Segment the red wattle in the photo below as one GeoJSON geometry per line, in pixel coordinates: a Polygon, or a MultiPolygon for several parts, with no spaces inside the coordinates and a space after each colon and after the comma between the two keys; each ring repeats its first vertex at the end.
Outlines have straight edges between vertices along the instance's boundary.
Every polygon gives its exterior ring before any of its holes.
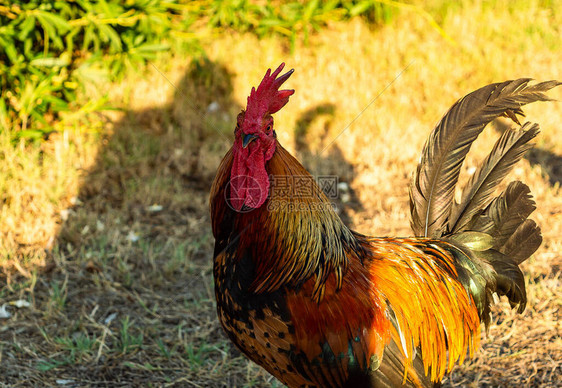
{"type": "Polygon", "coordinates": [[[260,147],[251,146],[246,148],[238,147],[234,153],[234,158],[231,173],[229,200],[231,206],[237,211],[241,211],[244,205],[254,209],[259,208],[266,200],[268,196],[270,183],[268,175],[265,167],[266,157],[260,147]]]}

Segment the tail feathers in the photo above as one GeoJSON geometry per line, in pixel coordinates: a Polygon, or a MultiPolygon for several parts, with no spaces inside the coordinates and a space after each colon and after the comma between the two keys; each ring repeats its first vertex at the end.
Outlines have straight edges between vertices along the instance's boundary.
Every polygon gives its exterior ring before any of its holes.
{"type": "Polygon", "coordinates": [[[561,84],[554,80],[529,86],[529,78],[488,85],[469,94],[453,105],[432,132],[424,147],[421,160],[413,177],[410,187],[411,226],[416,236],[445,240],[446,248],[455,258],[459,280],[473,297],[482,321],[488,324],[492,293],[508,296],[512,306],[519,306],[519,311],[523,311],[526,303],[525,282],[518,265],[536,251],[542,242],[540,230],[536,223],[528,218],[536,208],[528,187],[522,182],[512,182],[502,194],[493,199],[494,192],[498,185],[532,145],[532,141],[539,132],[538,124],[525,123],[518,129],[509,129],[502,134],[487,157],[462,190],[461,202],[457,203],[453,199],[462,164],[472,144],[488,123],[499,116],[506,116],[520,125],[517,115],[524,116],[521,106],[532,102],[549,100],[545,92],[561,84]]]}
{"type": "Polygon", "coordinates": [[[501,248],[500,251],[505,255],[511,258],[515,263],[520,264],[528,258],[538,249],[542,242],[542,237],[540,229],[536,223],[532,220],[528,219],[522,223],[501,248]]]}
{"type": "Polygon", "coordinates": [[[468,282],[460,276],[459,279],[471,294],[477,305],[482,321],[489,324],[489,307],[492,301],[491,294],[496,293],[502,296],[507,296],[512,307],[519,306],[517,311],[522,312],[527,304],[524,277],[518,265],[525,260],[538,249],[542,241],[540,230],[534,221],[527,219],[535,209],[535,203],[531,197],[530,190],[523,182],[516,181],[509,184],[506,190],[499,196],[492,200],[486,208],[477,212],[465,227],[467,229],[448,236],[461,249],[465,256],[457,259],[457,263],[469,272],[468,282]]]}
{"type": "MultiPolygon", "coordinates": [[[[486,287],[490,292],[495,292],[502,296],[506,295],[512,307],[518,306],[518,312],[522,312],[526,305],[525,281],[519,265],[538,249],[542,241],[540,229],[533,220],[527,219],[536,207],[528,186],[521,182],[516,181],[510,183],[505,191],[499,196],[492,200],[485,209],[475,214],[472,220],[467,224],[466,228],[475,232],[462,232],[452,236],[453,239],[471,248],[473,256],[479,261],[489,263],[495,272],[492,278],[488,280],[486,287]],[[475,242],[479,242],[483,249],[474,249],[475,242]],[[488,244],[481,244],[484,239],[488,244]]],[[[485,316],[483,320],[488,321],[486,308],[482,311],[485,316]]]]}
{"type": "Polygon", "coordinates": [[[491,294],[496,293],[502,296],[507,296],[512,307],[518,306],[518,312],[522,312],[525,308],[527,299],[523,274],[518,265],[525,260],[537,250],[543,240],[539,228],[533,220],[527,219],[535,209],[535,204],[531,197],[529,188],[521,182],[517,181],[511,183],[501,195],[492,200],[484,210],[480,210],[466,226],[469,231],[462,231],[449,236],[449,240],[453,242],[464,255],[457,255],[457,265],[463,269],[460,273],[459,279],[473,297],[480,313],[481,319],[485,324],[489,323],[490,305],[492,301],[491,294]]]}
{"type": "MultiPolygon", "coordinates": [[[[461,202],[453,205],[448,222],[448,230],[453,233],[465,230],[467,225],[492,201],[492,194],[497,186],[510,171],[513,167],[533,145],[530,141],[539,133],[539,125],[527,123],[519,130],[507,129],[495,144],[491,152],[471,178],[464,188],[461,202]]],[[[491,208],[497,212],[493,215],[497,216],[498,211],[508,209],[497,207],[491,208]]],[[[507,205],[504,200],[502,205],[507,205]]],[[[511,213],[513,213],[518,209],[514,209],[511,213]]]]}
{"type": "Polygon", "coordinates": [[[529,142],[538,132],[538,125],[526,124],[518,131],[509,130],[502,136],[481,168],[465,188],[462,203],[453,205],[454,190],[458,180],[462,164],[472,144],[488,123],[499,116],[515,117],[514,121],[518,122],[516,114],[522,115],[521,106],[532,102],[549,100],[545,92],[560,84],[556,81],[550,81],[529,85],[530,79],[520,79],[489,85],[469,94],[454,104],[431,133],[424,147],[421,160],[410,185],[411,226],[416,236],[438,238],[451,233],[466,230],[466,225],[489,203],[491,194],[495,187],[530,146],[529,142]]]}
{"type": "Polygon", "coordinates": [[[496,293],[501,296],[507,296],[512,307],[518,306],[518,311],[522,312],[525,308],[527,300],[526,295],[525,280],[517,262],[508,256],[490,247],[492,239],[488,234],[477,232],[463,232],[445,239],[450,245],[443,247],[454,256],[459,281],[463,284],[466,290],[472,297],[480,316],[480,320],[487,326],[490,321],[490,307],[493,301],[492,294],[496,293]]]}
{"type": "Polygon", "coordinates": [[[521,313],[525,310],[527,300],[524,276],[517,263],[507,256],[495,250],[490,250],[477,253],[478,258],[485,260],[491,265],[496,273],[494,277],[495,279],[495,289],[493,290],[501,296],[506,296],[508,299],[512,308],[518,307],[518,312],[521,313]]]}
{"type": "MultiPolygon", "coordinates": [[[[492,200],[490,204],[479,215],[475,216],[467,228],[471,230],[487,233],[493,237],[493,248],[506,254],[505,247],[510,240],[510,247],[509,252],[524,247],[519,240],[536,235],[540,237],[540,230],[533,221],[526,223],[527,226],[523,226],[529,216],[536,208],[535,203],[531,196],[530,190],[527,185],[519,181],[515,181],[510,183],[505,191],[499,196],[492,200]],[[522,233],[530,233],[526,236],[522,233]]],[[[533,244],[535,251],[538,245],[533,244]]],[[[534,252],[534,250],[529,253],[527,257],[534,252]]],[[[530,241],[522,241],[527,243],[530,241]]],[[[525,247],[529,246],[525,243],[525,247]]]]}

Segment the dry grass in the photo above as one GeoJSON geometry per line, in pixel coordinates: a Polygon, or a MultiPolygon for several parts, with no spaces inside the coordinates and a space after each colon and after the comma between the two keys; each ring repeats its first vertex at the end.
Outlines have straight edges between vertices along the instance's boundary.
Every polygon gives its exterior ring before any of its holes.
{"type": "MultiPolygon", "coordinates": [[[[195,65],[178,58],[132,76],[111,90],[112,99],[122,102],[124,113],[109,116],[101,131],[71,131],[51,138],[38,150],[11,149],[0,137],[1,243],[0,265],[7,283],[0,288],[0,307],[5,304],[12,317],[0,320],[0,386],[280,386],[268,374],[244,359],[229,343],[216,321],[211,268],[212,239],[207,202],[208,190],[219,160],[230,145],[234,119],[251,87],[260,81],[265,69],[284,61],[297,70],[288,84],[297,90],[289,105],[275,117],[280,141],[300,157],[314,174],[337,174],[352,187],[353,195],[342,213],[355,229],[374,235],[409,235],[407,184],[428,131],[457,98],[487,83],[511,78],[562,79],[562,4],[554,0],[551,11],[538,6],[540,1],[481,3],[444,8],[436,1],[433,9],[458,46],[451,46],[415,15],[403,13],[393,24],[374,31],[358,20],[347,24],[336,24],[291,55],[282,41],[273,38],[260,41],[251,36],[221,36],[209,43],[209,61],[195,65]],[[375,98],[406,66],[410,65],[379,97],[375,98]],[[18,300],[30,302],[30,306],[15,307],[18,300]],[[376,100],[357,120],[353,121],[372,100],[376,100]],[[219,109],[207,110],[216,101],[219,109]]],[[[528,279],[529,306],[523,315],[513,314],[503,302],[494,309],[494,320],[476,358],[455,369],[446,386],[557,386],[562,364],[562,342],[560,268],[562,261],[562,143],[559,126],[562,103],[543,103],[527,108],[528,119],[539,122],[543,130],[535,150],[511,174],[529,184],[539,206],[534,217],[543,228],[544,245],[523,267],[528,279]]],[[[498,133],[491,128],[484,133],[467,164],[474,165],[498,133]]],[[[550,94],[560,100],[562,89],[550,94]]]]}

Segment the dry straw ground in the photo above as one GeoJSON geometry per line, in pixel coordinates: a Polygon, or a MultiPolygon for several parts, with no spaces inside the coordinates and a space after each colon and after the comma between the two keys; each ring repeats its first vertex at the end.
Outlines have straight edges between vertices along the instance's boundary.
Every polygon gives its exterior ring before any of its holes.
{"type": "MultiPolygon", "coordinates": [[[[373,30],[358,19],[347,24],[335,24],[290,54],[284,41],[272,38],[259,41],[251,35],[215,36],[209,43],[208,60],[193,64],[181,58],[155,63],[146,73],[130,75],[121,85],[105,87],[124,112],[108,114],[95,128],[73,130],[51,136],[38,153],[9,147],[5,138],[0,138],[1,240],[1,269],[0,304],[12,317],[0,319],[0,386],[118,387],[123,386],[280,386],[270,375],[245,360],[226,339],[215,316],[211,266],[212,244],[207,197],[214,170],[231,143],[234,120],[252,86],[259,82],[265,70],[283,61],[297,70],[287,85],[297,90],[288,106],[275,116],[280,141],[300,157],[314,174],[336,174],[353,188],[350,201],[339,204],[343,215],[356,230],[373,235],[405,236],[409,234],[407,185],[424,141],[433,125],[456,99],[487,83],[515,78],[562,79],[562,5],[559,1],[501,2],[430,7],[457,45],[449,44],[418,15],[402,12],[393,23],[373,30]],[[356,121],[357,115],[383,90],[381,94],[356,121]],[[385,87],[407,67],[393,84],[385,87]]],[[[539,206],[534,216],[543,229],[544,244],[523,267],[528,284],[529,305],[523,315],[514,314],[503,300],[495,309],[493,322],[475,359],[455,369],[445,386],[520,386],[549,387],[560,386],[562,343],[560,268],[562,261],[562,139],[561,135],[562,102],[536,104],[526,110],[529,120],[540,122],[542,130],[535,149],[515,169],[510,177],[528,182],[539,206]]],[[[498,135],[501,123],[487,129],[468,160],[468,168],[475,165],[498,135]]],[[[550,94],[560,100],[562,89],[550,94]]]]}

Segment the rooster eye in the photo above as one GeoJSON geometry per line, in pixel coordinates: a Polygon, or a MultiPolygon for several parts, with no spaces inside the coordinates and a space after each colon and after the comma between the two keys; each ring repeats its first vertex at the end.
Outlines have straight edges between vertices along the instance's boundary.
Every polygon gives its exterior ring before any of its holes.
{"type": "Polygon", "coordinates": [[[270,132],[271,130],[271,126],[270,124],[267,128],[267,132],[270,132]]]}

